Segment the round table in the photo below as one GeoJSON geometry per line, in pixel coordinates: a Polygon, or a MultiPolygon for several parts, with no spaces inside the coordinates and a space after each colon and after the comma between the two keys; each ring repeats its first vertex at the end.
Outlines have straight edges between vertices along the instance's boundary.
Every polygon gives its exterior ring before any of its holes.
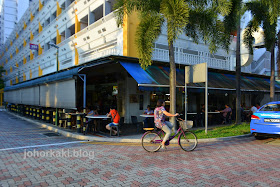
{"type": "Polygon", "coordinates": [[[148,116],[148,118],[153,117],[154,117],[154,114],[150,115],[146,114],[143,114],[139,116],[147,118],[148,116]]]}
{"type": "MultiPolygon", "coordinates": [[[[88,115],[84,117],[87,117],[85,118],[94,119],[107,119],[112,118],[107,116],[108,115],[88,115]]],[[[86,133],[88,130],[88,124],[87,122],[86,133]]],[[[98,120],[98,126],[100,126],[100,120],[98,120]]],[[[94,129],[94,133],[96,133],[95,128],[94,129]]]]}

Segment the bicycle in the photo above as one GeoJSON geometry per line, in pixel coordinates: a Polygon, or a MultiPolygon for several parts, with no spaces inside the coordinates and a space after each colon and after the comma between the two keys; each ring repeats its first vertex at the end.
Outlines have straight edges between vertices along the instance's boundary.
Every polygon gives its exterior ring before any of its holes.
{"type": "MultiPolygon", "coordinates": [[[[189,130],[193,125],[193,124],[179,118],[177,119],[176,117],[176,119],[179,123],[179,128],[175,134],[176,135],[171,136],[165,143],[165,145],[169,145],[171,140],[177,136],[179,133],[178,139],[178,143],[182,150],[189,152],[189,151],[193,151],[196,147],[198,142],[197,143],[197,138],[195,134],[189,130]]],[[[155,128],[145,128],[143,129],[148,131],[147,132],[143,134],[142,138],[141,139],[142,143],[142,147],[148,152],[155,152],[159,150],[161,148],[162,144],[162,138],[165,134],[163,130],[157,131],[155,131],[155,128]],[[163,135],[163,136],[160,135],[164,134],[163,135]]]]}

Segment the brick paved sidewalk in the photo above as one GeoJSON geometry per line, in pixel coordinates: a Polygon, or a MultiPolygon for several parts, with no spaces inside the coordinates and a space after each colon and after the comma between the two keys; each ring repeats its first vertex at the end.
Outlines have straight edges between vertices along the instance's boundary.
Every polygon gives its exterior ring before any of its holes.
{"type": "Polygon", "coordinates": [[[107,142],[103,144],[101,142],[77,143],[73,143],[74,139],[61,137],[44,137],[41,133],[47,131],[27,122],[12,118],[8,115],[0,112],[0,136],[1,140],[0,157],[0,186],[117,186],[226,186],[271,186],[275,187],[280,186],[280,158],[279,139],[270,139],[258,141],[251,137],[229,141],[217,142],[199,143],[197,148],[192,152],[184,152],[177,146],[168,147],[166,151],[161,151],[154,153],[148,153],[144,151],[140,144],[130,144],[120,143],[116,144],[107,142]],[[68,157],[41,157],[37,156],[24,158],[25,152],[34,150],[43,153],[50,151],[82,151],[87,152],[94,151],[94,158],[84,157],[81,158],[72,156],[68,157]],[[40,147],[24,149],[2,150],[9,147],[28,146],[33,146],[39,146],[40,147]],[[70,143],[41,147],[40,145],[44,144],[57,143],[70,143]]]}
{"type": "MultiPolygon", "coordinates": [[[[3,186],[61,186],[69,184],[73,186],[81,185],[82,186],[169,186],[173,185],[180,186],[280,186],[280,156],[279,146],[275,146],[264,144],[263,141],[255,141],[252,137],[246,140],[215,143],[208,143],[200,144],[194,152],[187,153],[179,149],[179,147],[168,147],[167,151],[162,151],[155,153],[147,153],[139,146],[126,146],[125,144],[120,146],[96,144],[80,144],[73,147],[65,147],[61,146],[52,149],[90,150],[94,150],[95,154],[95,159],[81,158],[45,158],[35,157],[23,159],[23,150],[20,152],[8,151],[0,153],[0,184],[3,186]]],[[[38,151],[46,151],[46,148],[42,149],[39,148],[38,151]]]]}

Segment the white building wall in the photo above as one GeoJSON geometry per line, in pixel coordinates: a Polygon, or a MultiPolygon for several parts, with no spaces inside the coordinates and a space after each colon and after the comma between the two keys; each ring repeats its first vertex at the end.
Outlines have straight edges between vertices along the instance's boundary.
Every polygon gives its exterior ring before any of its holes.
{"type": "Polygon", "coordinates": [[[17,22],[17,0],[3,0],[1,16],[3,23],[4,30],[2,30],[2,32],[4,31],[4,36],[2,39],[4,40],[1,42],[5,43],[10,34],[13,30],[14,29],[17,22]]]}
{"type": "MultiPolygon", "coordinates": [[[[23,61],[23,57],[27,58],[27,63],[20,65],[17,70],[22,74],[27,72],[32,71],[32,77],[26,75],[26,80],[38,77],[39,66],[43,71],[43,75],[45,75],[56,71],[56,50],[48,46],[48,42],[56,43],[57,29],[61,37],[62,42],[58,44],[59,48],[59,70],[75,66],[75,49],[77,49],[79,56],[79,64],[85,63],[101,57],[112,55],[122,55],[122,29],[117,27],[114,14],[109,12],[112,8],[113,4],[110,0],[106,2],[102,0],[84,3],[83,1],[77,1],[77,4],[70,0],[58,0],[59,4],[62,9],[62,12],[56,19],[54,15],[57,9],[57,5],[56,1],[40,1],[44,3],[43,9],[38,11],[39,7],[38,0],[31,3],[27,11],[25,12],[16,28],[11,35],[5,45],[8,50],[1,59],[1,63],[4,63],[4,68],[8,71],[8,75],[5,78],[6,86],[10,86],[10,79],[12,79],[14,84],[16,78],[16,74],[13,68],[13,72],[9,72],[10,68],[23,61]],[[37,57],[32,60],[28,60],[30,55],[29,43],[40,44],[43,49],[43,54],[37,57]],[[81,23],[81,30],[75,34],[75,14],[81,23]],[[87,19],[89,21],[93,14],[95,15],[95,20],[91,20],[92,24],[88,25],[87,19]],[[38,34],[39,22],[43,27],[43,31],[38,34]],[[30,22],[30,13],[34,14],[34,20],[30,22]],[[34,39],[30,42],[30,32],[34,34],[34,39]],[[26,40],[27,45],[23,47],[23,40],[26,40]],[[26,22],[27,27],[24,31],[23,26],[26,22]],[[19,39],[15,38],[17,32],[19,35],[19,39]],[[17,55],[16,53],[16,48],[20,49],[17,55]],[[9,46],[10,41],[12,41],[13,45],[9,46]],[[4,62],[8,59],[8,63],[4,62]]],[[[32,52],[37,56],[38,52],[36,50],[32,52]]]]}
{"type": "MultiPolygon", "coordinates": [[[[222,49],[218,49],[216,53],[211,54],[209,50],[209,46],[204,44],[202,41],[197,44],[195,43],[188,37],[184,33],[178,37],[174,44],[175,50],[175,62],[181,64],[185,64],[189,65],[201,63],[206,62],[208,63],[208,67],[219,69],[233,70],[232,67],[232,58],[234,58],[235,48],[230,47],[229,53],[222,49]]],[[[169,62],[169,57],[167,37],[166,29],[164,26],[162,34],[159,37],[155,43],[155,49],[153,55],[153,60],[169,62]]]]}
{"type": "Polygon", "coordinates": [[[125,106],[124,104],[125,110],[123,114],[124,116],[125,123],[131,123],[131,116],[136,116],[138,121],[139,122],[141,122],[145,119],[139,116],[142,115],[145,109],[146,109],[147,105],[150,105],[150,92],[147,91],[143,92],[137,92],[138,86],[137,87],[137,82],[131,77],[127,77],[125,81],[126,88],[125,95],[125,106]],[[139,99],[140,95],[143,95],[144,99],[143,106],[143,110],[139,110],[139,99]],[[136,103],[131,103],[130,101],[130,97],[132,96],[136,96],[138,100],[138,102],[136,103]]]}

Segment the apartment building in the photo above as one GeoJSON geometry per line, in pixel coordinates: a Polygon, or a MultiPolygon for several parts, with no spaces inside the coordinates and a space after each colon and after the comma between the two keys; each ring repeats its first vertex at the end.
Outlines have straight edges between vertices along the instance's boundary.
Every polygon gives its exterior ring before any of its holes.
{"type": "MultiPolygon", "coordinates": [[[[120,61],[137,60],[137,51],[133,41],[137,25],[137,15],[134,14],[125,19],[123,27],[117,27],[116,18],[113,11],[115,0],[40,0],[30,2],[30,6],[16,25],[6,42],[0,54],[0,64],[5,68],[5,102],[34,106],[60,108],[72,108],[85,107],[90,103],[96,103],[97,93],[99,88],[109,89],[118,87],[118,95],[111,94],[110,98],[124,110],[119,109],[125,116],[140,113],[141,107],[135,107],[134,101],[141,100],[142,108],[151,102],[151,91],[143,93],[137,88],[139,84],[129,71],[128,65],[120,61]],[[134,99],[135,95],[139,97],[143,99],[134,99]],[[103,80],[103,87],[99,86],[103,80]]],[[[235,47],[234,38],[229,53],[220,48],[215,54],[210,54],[208,46],[203,43],[196,44],[183,33],[175,42],[175,60],[178,66],[190,65],[207,62],[209,68],[224,70],[234,70],[235,60],[235,47]]],[[[153,61],[168,65],[169,60],[166,27],[154,45],[153,61]]]]}

